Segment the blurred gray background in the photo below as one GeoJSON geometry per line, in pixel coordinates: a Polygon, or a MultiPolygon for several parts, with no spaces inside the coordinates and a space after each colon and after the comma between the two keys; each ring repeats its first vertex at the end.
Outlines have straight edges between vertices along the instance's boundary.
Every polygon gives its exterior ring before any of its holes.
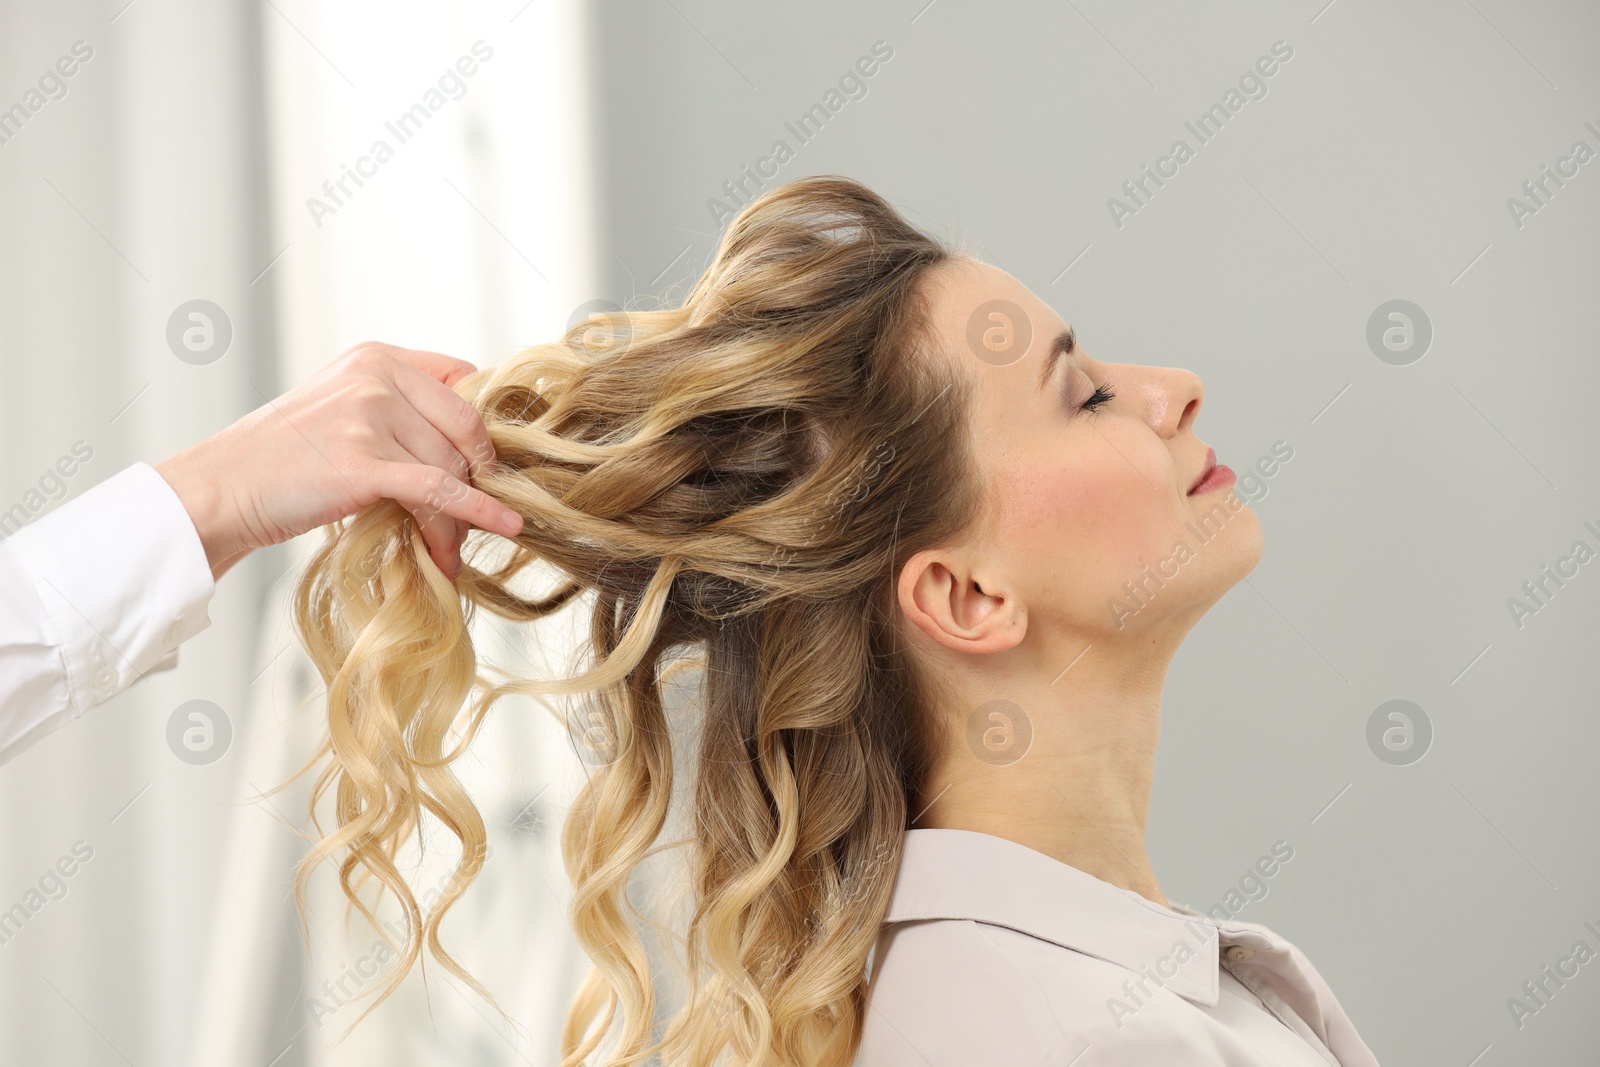
{"type": "MultiPolygon", "coordinates": [[[[742,5],[720,0],[409,5],[118,1],[0,6],[0,108],[12,104],[80,38],[96,49],[69,86],[0,147],[0,502],[9,507],[81,438],[96,454],[65,495],[209,435],[369,336],[487,363],[558,332],[585,301],[653,306],[683,293],[779,140],[789,149],[764,185],[827,171],[864,180],[929,229],[971,244],[1055,305],[1096,359],[1190,367],[1207,383],[1198,432],[1242,477],[1261,457],[1293,455],[1242,486],[1267,531],[1264,562],[1195,631],[1172,667],[1151,814],[1149,852],[1170,898],[1270,925],[1305,949],[1384,1064],[1590,1064],[1600,1050],[1600,965],[1586,964],[1541,1006],[1522,988],[1600,929],[1600,862],[1596,858],[1600,589],[1594,318],[1600,199],[1600,8],[1572,0],[1190,4],[897,2],[742,5]],[[304,203],[477,39],[496,49],[477,79],[349,205],[315,226],[304,203]],[[195,297],[226,307],[236,334],[226,358],[195,368],[166,349],[166,317],[195,297]],[[1278,841],[1294,854],[1269,880],[1247,876],[1278,841]],[[1228,117],[1202,139],[1192,129],[1216,104],[1228,117]],[[798,120],[820,103],[828,118],[802,138],[798,120]],[[840,83],[877,46],[875,74],[840,83]]],[[[184,647],[177,671],[146,681],[0,768],[0,904],[13,903],[74,840],[93,841],[96,859],[0,953],[0,1046],[14,1063],[553,1063],[553,1033],[581,963],[561,925],[564,883],[552,833],[575,772],[541,713],[504,714],[474,755],[496,858],[446,931],[517,1019],[509,1029],[432,973],[335,1050],[317,990],[371,944],[327,907],[312,953],[302,953],[283,894],[304,826],[304,795],[253,799],[296,765],[314,731],[313,686],[283,619],[283,597],[305,545],[250,558],[220,582],[208,630],[184,647]],[[166,717],[196,696],[230,709],[234,748],[207,767],[184,765],[165,748],[166,717]]],[[[529,655],[516,635],[491,632],[484,645],[529,655]]]]}

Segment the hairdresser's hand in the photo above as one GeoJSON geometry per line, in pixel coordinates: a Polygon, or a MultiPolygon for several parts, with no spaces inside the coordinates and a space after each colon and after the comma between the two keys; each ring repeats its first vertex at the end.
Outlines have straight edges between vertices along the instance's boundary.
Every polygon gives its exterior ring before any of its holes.
{"type": "Polygon", "coordinates": [[[155,465],[189,511],[216,578],[254,548],[273,545],[344,517],[384,497],[398,500],[416,516],[434,563],[453,580],[460,570],[459,548],[470,525],[510,536],[521,530],[522,518],[465,481],[495,456],[478,412],[449,387],[476,369],[469,363],[436,353],[367,342],[350,349],[302,383],[217,434],[155,465]]]}

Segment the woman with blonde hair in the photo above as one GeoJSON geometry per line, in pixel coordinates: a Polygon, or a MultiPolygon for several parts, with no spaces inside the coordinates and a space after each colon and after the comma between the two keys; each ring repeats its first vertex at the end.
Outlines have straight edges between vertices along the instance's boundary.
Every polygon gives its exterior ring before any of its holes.
{"type": "Polygon", "coordinates": [[[335,788],[339,825],[306,860],[299,885],[322,858],[341,857],[341,883],[354,903],[363,873],[400,899],[408,936],[386,995],[427,947],[452,972],[467,977],[438,941],[438,921],[482,867],[485,825],[450,769],[494,701],[509,692],[583,699],[572,726],[592,765],[562,832],[575,931],[594,968],[567,1013],[562,1064],[1068,1064],[1376,1064],[1325,982],[1296,947],[1260,924],[1213,919],[1165,899],[1143,845],[1165,674],[1182,637],[1261,557],[1261,527],[1194,430],[1203,386],[1189,371],[1093,360],[1055,312],[1009,275],[924,235],[862,185],[820,176],[774,188],[741,210],[680,308],[602,315],[454,386],[482,414],[495,454],[472,483],[525,518],[518,536],[470,542],[455,583],[436,568],[404,508],[381,502],[335,528],[297,587],[296,624],[328,687],[328,762],[316,793],[335,788]],[[675,774],[691,779],[690,916],[679,947],[688,982],[680,1003],[663,1012],[629,877],[663,842],[675,774]],[[484,678],[465,625],[476,607],[515,621],[536,619],[592,594],[592,665],[571,679],[484,678]],[[427,811],[461,841],[463,859],[437,907],[423,916],[394,859],[427,811]],[[660,685],[667,666],[696,653],[704,667],[703,707],[691,743],[669,720],[660,685]],[[561,583],[544,597],[515,588],[533,563],[553,568],[561,583]]]}

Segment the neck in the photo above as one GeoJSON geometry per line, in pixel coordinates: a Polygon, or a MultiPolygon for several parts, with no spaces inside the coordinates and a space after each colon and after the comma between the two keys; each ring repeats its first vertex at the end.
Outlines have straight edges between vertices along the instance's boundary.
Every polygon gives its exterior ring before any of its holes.
{"type": "Polygon", "coordinates": [[[913,828],[936,827],[978,831],[1012,840],[1164,906],[1170,906],[1158,886],[1145,849],[1146,818],[1160,722],[1161,692],[1170,655],[1152,658],[1148,646],[1131,659],[1096,654],[1104,645],[1095,645],[1062,675],[1060,658],[1041,672],[1009,671],[996,662],[955,678],[955,699],[941,711],[949,726],[948,741],[912,804],[913,828]]]}

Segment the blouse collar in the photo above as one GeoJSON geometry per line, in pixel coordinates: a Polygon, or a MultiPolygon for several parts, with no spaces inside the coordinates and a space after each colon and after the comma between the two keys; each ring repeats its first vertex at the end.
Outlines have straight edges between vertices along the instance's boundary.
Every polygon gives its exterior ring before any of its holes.
{"type": "Polygon", "coordinates": [[[973,831],[931,828],[907,830],[885,923],[941,919],[970,920],[1005,927],[1155,978],[1165,988],[1207,1008],[1216,1006],[1219,993],[1219,927],[1215,920],[1180,904],[1170,909],[1006,838],[973,831]]]}

